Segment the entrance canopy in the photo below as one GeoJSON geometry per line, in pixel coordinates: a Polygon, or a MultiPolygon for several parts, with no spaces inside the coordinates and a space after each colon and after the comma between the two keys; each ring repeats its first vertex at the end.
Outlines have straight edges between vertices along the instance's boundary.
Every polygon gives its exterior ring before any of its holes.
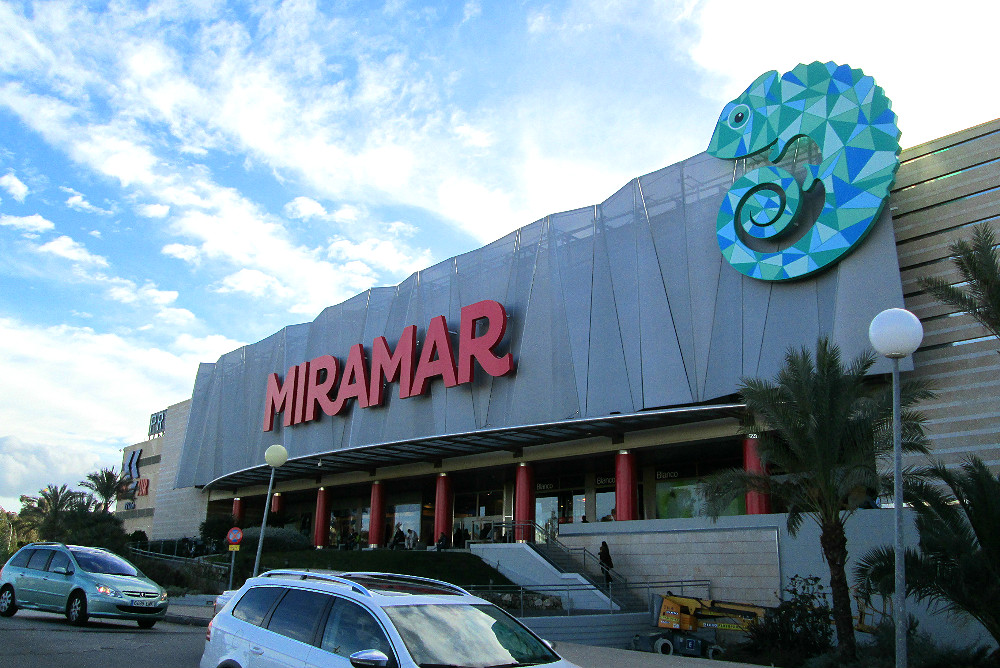
{"type": "MultiPolygon", "coordinates": [[[[518,453],[525,447],[601,436],[612,437],[628,432],[693,423],[722,418],[737,418],[746,405],[736,403],[660,409],[625,415],[611,415],[598,418],[568,420],[510,428],[485,429],[472,432],[442,435],[327,452],[289,460],[276,471],[275,479],[279,481],[314,477],[319,475],[364,470],[374,472],[376,468],[416,462],[433,462],[444,458],[471,455],[502,450],[518,453]]],[[[228,490],[254,485],[267,485],[271,467],[263,465],[234,472],[211,481],[204,487],[228,490]]]]}

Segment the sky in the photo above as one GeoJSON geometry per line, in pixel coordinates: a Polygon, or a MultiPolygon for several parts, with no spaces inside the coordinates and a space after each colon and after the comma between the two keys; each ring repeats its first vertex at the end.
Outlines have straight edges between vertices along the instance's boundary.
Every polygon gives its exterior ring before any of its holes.
{"type": "Polygon", "coordinates": [[[370,287],[396,284],[415,271],[476,248],[549,214],[600,203],[632,179],[705,151],[722,107],[762,73],[816,60],[850,64],[875,77],[893,103],[906,148],[1000,116],[1000,91],[990,74],[1000,2],[964,2],[949,12],[929,3],[839,0],[827,3],[622,0],[411,2],[215,1],[0,2],[0,442],[0,507],[17,511],[19,497],[55,483],[76,487],[89,471],[121,466],[122,448],[145,439],[150,415],[190,397],[198,364],[300,322],[370,287]]]}

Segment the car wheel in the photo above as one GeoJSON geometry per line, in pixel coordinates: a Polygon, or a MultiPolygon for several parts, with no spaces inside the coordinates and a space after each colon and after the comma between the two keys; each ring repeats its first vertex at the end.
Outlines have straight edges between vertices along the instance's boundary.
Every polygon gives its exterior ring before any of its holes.
{"type": "Polygon", "coordinates": [[[13,588],[8,585],[3,588],[0,592],[0,616],[7,617],[13,616],[17,612],[18,608],[16,604],[15,594],[13,588]]]}
{"type": "Polygon", "coordinates": [[[672,642],[666,638],[659,638],[654,642],[653,647],[654,652],[666,655],[672,655],[674,648],[672,642]]]}
{"type": "Polygon", "coordinates": [[[157,620],[151,619],[136,620],[139,628],[144,629],[151,629],[155,625],[157,620]]]}
{"type": "Polygon", "coordinates": [[[80,592],[76,592],[70,598],[67,605],[66,614],[67,618],[71,624],[79,626],[86,625],[88,618],[86,596],[80,592]]]}

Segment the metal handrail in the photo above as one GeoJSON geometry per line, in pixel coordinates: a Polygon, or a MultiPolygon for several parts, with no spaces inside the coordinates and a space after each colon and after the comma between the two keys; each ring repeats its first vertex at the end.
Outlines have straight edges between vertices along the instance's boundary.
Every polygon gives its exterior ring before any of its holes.
{"type": "MultiPolygon", "coordinates": [[[[603,567],[598,556],[583,547],[570,547],[559,541],[554,532],[545,529],[534,522],[526,521],[504,521],[502,522],[491,522],[491,532],[500,529],[500,539],[494,542],[509,542],[520,534],[534,535],[534,540],[527,539],[527,542],[539,543],[538,537],[542,536],[546,545],[554,547],[567,554],[578,553],[585,570],[589,573],[603,573],[603,567]],[[593,569],[589,568],[593,563],[593,569]]],[[[608,571],[612,581],[624,586],[628,586],[628,580],[614,568],[609,568],[608,571]]],[[[474,529],[476,525],[474,521],[473,525],[474,529]]]]}
{"type": "Polygon", "coordinates": [[[229,566],[215,564],[201,558],[194,558],[169,555],[137,548],[130,546],[129,551],[133,554],[156,560],[164,561],[186,566],[190,566],[194,565],[206,568],[224,577],[228,575],[229,571],[229,566]]]}
{"type": "MultiPolygon", "coordinates": [[[[480,585],[466,586],[467,590],[474,595],[491,600],[495,603],[512,611],[515,616],[530,616],[528,612],[540,612],[544,614],[560,613],[565,615],[582,614],[593,614],[598,612],[598,608],[573,608],[570,593],[584,591],[602,595],[607,598],[608,606],[600,609],[605,614],[615,614],[629,611],[615,604],[611,597],[617,587],[613,584],[608,591],[588,583],[575,583],[559,582],[551,584],[534,584],[529,586],[515,585],[480,585]],[[551,607],[531,609],[526,603],[532,600],[547,599],[551,602],[553,598],[564,598],[569,605],[560,609],[551,607]]],[[[691,595],[711,599],[711,580],[702,580],[651,580],[629,586],[633,591],[637,589],[644,593],[645,607],[643,611],[648,613],[659,608],[659,602],[655,596],[670,595],[691,595]]]]}

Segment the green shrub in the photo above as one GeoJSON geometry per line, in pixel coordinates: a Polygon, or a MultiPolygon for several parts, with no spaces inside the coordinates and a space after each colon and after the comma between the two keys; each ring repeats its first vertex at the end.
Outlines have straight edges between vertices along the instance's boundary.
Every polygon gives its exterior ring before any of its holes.
{"type": "Polygon", "coordinates": [[[92,512],[80,509],[67,512],[64,517],[62,542],[69,544],[103,548],[127,557],[127,545],[128,539],[125,533],[122,520],[112,513],[98,512],[92,512]]]}
{"type": "Polygon", "coordinates": [[[831,612],[822,593],[823,588],[818,577],[803,577],[796,575],[791,578],[785,591],[789,596],[763,617],[752,621],[747,628],[746,650],[753,654],[780,655],[779,665],[799,665],[804,659],[822,654],[832,649],[833,631],[831,624],[831,612]]]}
{"type": "MultiPolygon", "coordinates": [[[[303,550],[307,550],[313,547],[311,538],[295,530],[277,527],[267,527],[265,535],[263,550],[267,552],[279,552],[303,550]]],[[[258,540],[260,533],[260,527],[251,527],[243,531],[243,538],[240,545],[242,551],[256,552],[258,540]]]]}
{"type": "MultiPolygon", "coordinates": [[[[231,515],[212,515],[208,517],[199,526],[199,534],[205,543],[210,543],[223,544],[230,529],[239,526],[236,517],[231,515]]],[[[227,549],[223,546],[223,550],[227,549]]]]}
{"type": "MultiPolygon", "coordinates": [[[[973,647],[959,648],[936,644],[929,633],[919,630],[912,618],[908,633],[907,654],[909,668],[984,668],[1000,665],[1000,654],[991,657],[990,650],[984,647],[973,647]]],[[[895,630],[892,622],[880,624],[871,640],[860,644],[857,660],[851,663],[845,663],[837,653],[831,652],[810,659],[804,664],[805,668],[892,668],[895,664],[895,630]]]]}

